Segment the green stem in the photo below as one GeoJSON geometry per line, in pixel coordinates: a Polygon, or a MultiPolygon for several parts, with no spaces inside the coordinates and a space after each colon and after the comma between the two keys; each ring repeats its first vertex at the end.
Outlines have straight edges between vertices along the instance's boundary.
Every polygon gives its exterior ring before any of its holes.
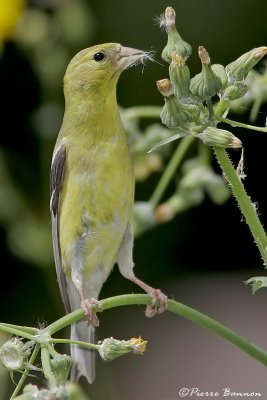
{"type": "Polygon", "coordinates": [[[221,116],[222,115],[229,110],[230,103],[229,99],[226,99],[222,98],[216,106],[215,109],[215,113],[217,116],[221,116]]]}
{"type": "MultiPolygon", "coordinates": [[[[22,388],[27,377],[29,372],[29,369],[26,369],[20,379],[10,399],[11,400],[15,398],[19,393],[22,388]]],[[[30,365],[33,365],[40,349],[40,345],[36,345],[31,355],[29,362],[30,365]]]]}
{"type": "MultiPolygon", "coordinates": [[[[267,366],[267,352],[254,344],[234,331],[226,327],[222,324],[194,309],[172,300],[168,300],[168,310],[193,322],[219,335],[244,351],[258,361],[267,366]]],[[[150,296],[143,294],[133,294],[129,295],[123,295],[101,300],[102,311],[116,307],[132,305],[139,305],[141,304],[146,305],[150,304],[151,300],[150,296]]],[[[84,310],[79,309],[55,322],[46,328],[47,332],[52,333],[64,328],[71,323],[75,322],[84,317],[84,310]]],[[[100,311],[97,306],[93,306],[95,312],[100,311]]]]}
{"type": "Polygon", "coordinates": [[[24,326],[15,325],[1,322],[0,325],[0,330],[1,332],[1,327],[6,327],[19,330],[23,332],[27,333],[31,335],[36,335],[38,332],[39,331],[35,328],[24,326]]]}
{"type": "Polygon", "coordinates": [[[74,344],[85,347],[91,349],[99,350],[99,345],[93,344],[94,343],[89,343],[81,341],[66,339],[57,339],[53,338],[48,342],[56,344],[74,344]]]}
{"type": "Polygon", "coordinates": [[[209,112],[209,115],[210,123],[214,122],[213,121],[214,111],[212,103],[210,98],[206,100],[207,108],[209,112]]]}
{"type": "Polygon", "coordinates": [[[231,120],[231,119],[221,117],[217,116],[219,117],[215,117],[221,122],[223,122],[228,124],[234,127],[239,127],[243,128],[267,133],[267,127],[261,127],[247,124],[231,120]]]}
{"type": "Polygon", "coordinates": [[[259,219],[256,211],[254,206],[246,192],[243,185],[236,172],[225,150],[220,148],[213,148],[218,161],[221,167],[233,193],[243,214],[253,236],[256,244],[259,250],[265,265],[267,265],[267,238],[264,230],[259,219]]]}
{"type": "Polygon", "coordinates": [[[50,388],[53,388],[57,386],[57,381],[55,377],[51,368],[51,364],[50,355],[48,348],[46,346],[42,346],[41,349],[41,356],[42,366],[45,378],[47,379],[50,388]]]}
{"type": "Polygon", "coordinates": [[[191,135],[188,135],[180,141],[171,159],[168,164],[157,185],[149,201],[155,207],[157,206],[167,187],[175,172],[175,171],[182,160],[193,140],[191,135]]]}
{"type": "MultiPolygon", "coordinates": [[[[219,335],[229,342],[235,345],[261,363],[267,366],[267,352],[237,333],[217,321],[194,309],[172,300],[168,300],[168,310],[173,313],[183,317],[219,335]]],[[[98,306],[93,306],[93,311],[97,312],[106,310],[117,307],[132,305],[147,305],[151,303],[151,297],[144,294],[132,294],[130,295],[123,295],[101,300],[101,311],[98,306]]],[[[42,333],[47,333],[52,334],[85,317],[83,309],[78,309],[55,322],[44,329],[42,333]]],[[[48,346],[41,347],[41,354],[42,364],[45,376],[48,381],[50,386],[53,387],[57,384],[56,379],[51,368],[50,359],[50,354],[48,346]]],[[[15,398],[24,383],[29,371],[25,369],[25,372],[10,399],[15,398]]],[[[40,348],[40,345],[37,345],[34,350],[29,361],[30,364],[33,364],[40,348]]],[[[73,341],[61,339],[52,339],[48,342],[61,343],[69,343],[73,341]]],[[[93,346],[88,343],[89,348],[97,348],[97,345],[93,346]]],[[[76,341],[75,344],[86,345],[82,342],[76,341]]]]}
{"type": "MultiPolygon", "coordinates": [[[[43,330],[51,336],[55,333],[61,330],[75,322],[76,322],[84,318],[85,318],[85,314],[84,310],[80,308],[80,309],[66,315],[48,326],[43,330]]],[[[98,310],[96,306],[92,306],[93,311],[97,311],[98,310]]]]}
{"type": "Polygon", "coordinates": [[[19,328],[14,325],[7,326],[9,325],[7,324],[2,324],[1,322],[0,327],[0,331],[8,333],[15,336],[19,336],[29,340],[32,341],[36,341],[35,336],[28,333],[23,330],[17,329],[15,328],[19,328]],[[13,328],[12,326],[13,326],[15,327],[13,328]]]}
{"type": "Polygon", "coordinates": [[[169,305],[168,309],[172,312],[189,320],[217,334],[236,346],[248,354],[261,363],[267,366],[267,352],[262,349],[234,331],[213,319],[200,312],[182,304],[176,302],[172,300],[169,300],[169,305]]]}

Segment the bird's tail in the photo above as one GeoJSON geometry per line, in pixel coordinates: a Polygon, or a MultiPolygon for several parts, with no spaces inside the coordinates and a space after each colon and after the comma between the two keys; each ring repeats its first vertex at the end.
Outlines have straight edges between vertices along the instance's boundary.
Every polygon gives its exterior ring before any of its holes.
{"type": "MultiPolygon", "coordinates": [[[[85,376],[90,384],[94,381],[95,375],[95,354],[94,350],[91,350],[84,347],[73,344],[71,344],[71,356],[74,362],[71,373],[71,381],[76,382],[81,376],[85,376]]],[[[94,343],[94,333],[95,329],[93,325],[89,324],[86,320],[82,320],[78,322],[71,325],[71,340],[77,340],[87,342],[94,343]]]]}

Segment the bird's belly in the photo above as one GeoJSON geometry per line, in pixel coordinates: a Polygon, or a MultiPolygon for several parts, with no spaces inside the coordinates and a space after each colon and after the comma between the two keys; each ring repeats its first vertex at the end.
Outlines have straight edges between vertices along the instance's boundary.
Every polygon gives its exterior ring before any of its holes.
{"type": "Polygon", "coordinates": [[[131,215],[133,206],[133,188],[125,182],[123,183],[116,181],[112,182],[112,179],[105,179],[98,176],[99,182],[90,174],[73,174],[68,180],[71,190],[66,190],[68,197],[63,198],[60,216],[60,243],[63,269],[68,276],[72,275],[72,280],[78,279],[78,276],[82,276],[82,280],[86,279],[94,275],[95,279],[105,281],[116,260],[117,254],[127,225],[131,219],[131,215]],[[77,277],[73,277],[76,273],[77,277]]]}

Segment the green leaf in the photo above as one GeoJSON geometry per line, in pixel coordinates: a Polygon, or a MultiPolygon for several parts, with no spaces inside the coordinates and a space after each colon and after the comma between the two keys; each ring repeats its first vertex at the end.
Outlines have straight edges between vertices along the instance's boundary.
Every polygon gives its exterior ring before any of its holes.
{"type": "Polygon", "coordinates": [[[263,287],[267,287],[267,277],[259,276],[255,277],[253,277],[244,282],[247,284],[252,283],[252,290],[253,294],[258,290],[263,287]]]}
{"type": "Polygon", "coordinates": [[[188,132],[183,131],[179,133],[165,139],[161,141],[149,150],[148,153],[150,153],[157,149],[158,148],[169,143],[173,141],[181,138],[189,134],[188,133],[188,132]]]}

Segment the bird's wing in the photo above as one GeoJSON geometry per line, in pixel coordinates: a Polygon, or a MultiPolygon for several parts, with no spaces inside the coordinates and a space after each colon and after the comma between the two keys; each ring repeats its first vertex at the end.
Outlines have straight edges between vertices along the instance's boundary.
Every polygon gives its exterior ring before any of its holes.
{"type": "Polygon", "coordinates": [[[52,237],[54,254],[57,277],[61,295],[65,308],[66,312],[70,312],[70,306],[69,302],[68,297],[67,285],[64,273],[62,269],[61,254],[59,236],[59,222],[60,194],[64,179],[66,159],[66,149],[64,144],[63,144],[55,148],[51,167],[50,182],[50,208],[52,228],[52,237]]]}

